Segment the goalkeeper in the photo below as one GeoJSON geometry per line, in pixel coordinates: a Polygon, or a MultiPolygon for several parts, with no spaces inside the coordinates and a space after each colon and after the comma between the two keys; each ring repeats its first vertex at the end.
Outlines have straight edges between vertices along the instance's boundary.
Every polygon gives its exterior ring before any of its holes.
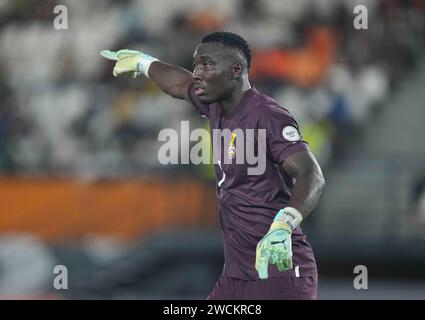
{"type": "Polygon", "coordinates": [[[214,166],[217,183],[218,214],[223,236],[225,261],[222,273],[207,299],[316,299],[318,276],[313,251],[300,227],[300,223],[308,216],[317,204],[325,183],[320,167],[299,132],[298,124],[290,113],[271,98],[251,87],[248,76],[251,60],[251,54],[247,42],[238,35],[228,32],[216,32],[205,36],[194,52],[194,68],[193,72],[165,63],[144,53],[132,50],[102,51],[102,56],[117,61],[113,70],[114,76],[129,76],[135,78],[140,75],[148,76],[166,93],[176,98],[185,99],[193,105],[201,115],[209,118],[211,129],[230,129],[233,135],[223,142],[213,140],[213,146],[219,146],[220,158],[214,166]],[[265,166],[261,174],[249,174],[251,165],[236,163],[235,152],[244,147],[244,137],[237,133],[249,129],[256,130],[256,152],[264,152],[265,166]],[[261,129],[265,130],[265,147],[261,148],[258,133],[261,129]]]}

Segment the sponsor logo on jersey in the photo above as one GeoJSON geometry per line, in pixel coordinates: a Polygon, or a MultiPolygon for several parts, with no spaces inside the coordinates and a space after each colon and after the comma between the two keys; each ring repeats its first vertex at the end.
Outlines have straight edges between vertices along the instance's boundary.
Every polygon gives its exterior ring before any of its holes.
{"type": "Polygon", "coordinates": [[[300,136],[297,129],[295,127],[291,126],[286,126],[282,131],[282,135],[285,140],[291,141],[293,141],[291,142],[300,140],[300,136]]]}

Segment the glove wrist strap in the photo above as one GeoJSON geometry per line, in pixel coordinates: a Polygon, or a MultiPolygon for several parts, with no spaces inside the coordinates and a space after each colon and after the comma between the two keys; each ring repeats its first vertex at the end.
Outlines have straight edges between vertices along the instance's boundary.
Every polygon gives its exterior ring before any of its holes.
{"type": "Polygon", "coordinates": [[[270,227],[269,232],[274,231],[276,229],[283,229],[290,233],[292,233],[293,230],[289,224],[283,221],[278,220],[273,222],[270,227]]]}
{"type": "Polygon", "coordinates": [[[273,221],[275,222],[278,221],[282,221],[289,225],[291,228],[293,230],[297,228],[303,219],[301,212],[296,209],[292,207],[287,207],[285,208],[280,210],[275,217],[273,221]]]}
{"type": "Polygon", "coordinates": [[[155,61],[159,61],[160,60],[156,58],[142,53],[140,58],[138,62],[137,68],[138,72],[143,74],[147,77],[150,78],[148,73],[151,63],[155,61]]]}

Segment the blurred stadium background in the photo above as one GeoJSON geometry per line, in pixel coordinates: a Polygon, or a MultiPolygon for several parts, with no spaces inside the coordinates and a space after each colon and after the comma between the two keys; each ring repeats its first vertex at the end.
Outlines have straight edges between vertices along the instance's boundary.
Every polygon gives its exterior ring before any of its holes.
{"type": "Polygon", "coordinates": [[[366,0],[362,1],[314,0],[205,0],[201,1],[179,0],[104,0],[74,1],[0,0],[0,298],[93,299],[204,299],[212,288],[222,268],[222,243],[216,220],[215,183],[210,166],[178,165],[163,166],[158,161],[158,132],[165,127],[179,130],[181,120],[189,120],[191,128],[207,127],[207,122],[185,103],[166,96],[148,80],[114,79],[111,74],[113,64],[100,57],[99,50],[126,48],[140,49],[165,61],[191,69],[193,50],[204,34],[217,30],[229,30],[240,34],[247,39],[253,49],[252,83],[288,108],[298,119],[303,135],[320,161],[328,185],[318,208],[303,224],[316,254],[320,274],[319,299],[425,299],[425,58],[425,2],[421,0],[366,0]],[[357,291],[353,287],[355,265],[365,265],[368,269],[368,290],[357,291]],[[368,8],[368,30],[355,30],[353,7],[360,3],[368,8]],[[69,30],[56,30],[53,25],[55,5],[64,5],[68,10],[69,30]],[[68,290],[55,290],[53,267],[64,264],[68,270],[68,290]]]}

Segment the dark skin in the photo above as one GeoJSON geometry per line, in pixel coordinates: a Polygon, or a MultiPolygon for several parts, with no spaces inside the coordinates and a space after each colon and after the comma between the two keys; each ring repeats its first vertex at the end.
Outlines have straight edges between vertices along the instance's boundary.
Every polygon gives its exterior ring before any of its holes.
{"type": "MultiPolygon", "coordinates": [[[[157,61],[152,63],[149,69],[149,76],[164,92],[176,98],[189,100],[187,93],[189,85],[195,82],[196,93],[201,101],[206,104],[217,102],[223,113],[227,114],[237,105],[245,92],[251,88],[248,78],[247,62],[242,53],[237,49],[218,43],[206,43],[198,46],[194,54],[194,69],[193,73],[181,68],[157,61]]],[[[325,181],[320,167],[312,153],[308,151],[300,151],[288,157],[282,165],[282,169],[296,179],[292,192],[292,196],[289,205],[299,210],[304,218],[310,214],[317,204],[325,185],[325,181]]]]}

